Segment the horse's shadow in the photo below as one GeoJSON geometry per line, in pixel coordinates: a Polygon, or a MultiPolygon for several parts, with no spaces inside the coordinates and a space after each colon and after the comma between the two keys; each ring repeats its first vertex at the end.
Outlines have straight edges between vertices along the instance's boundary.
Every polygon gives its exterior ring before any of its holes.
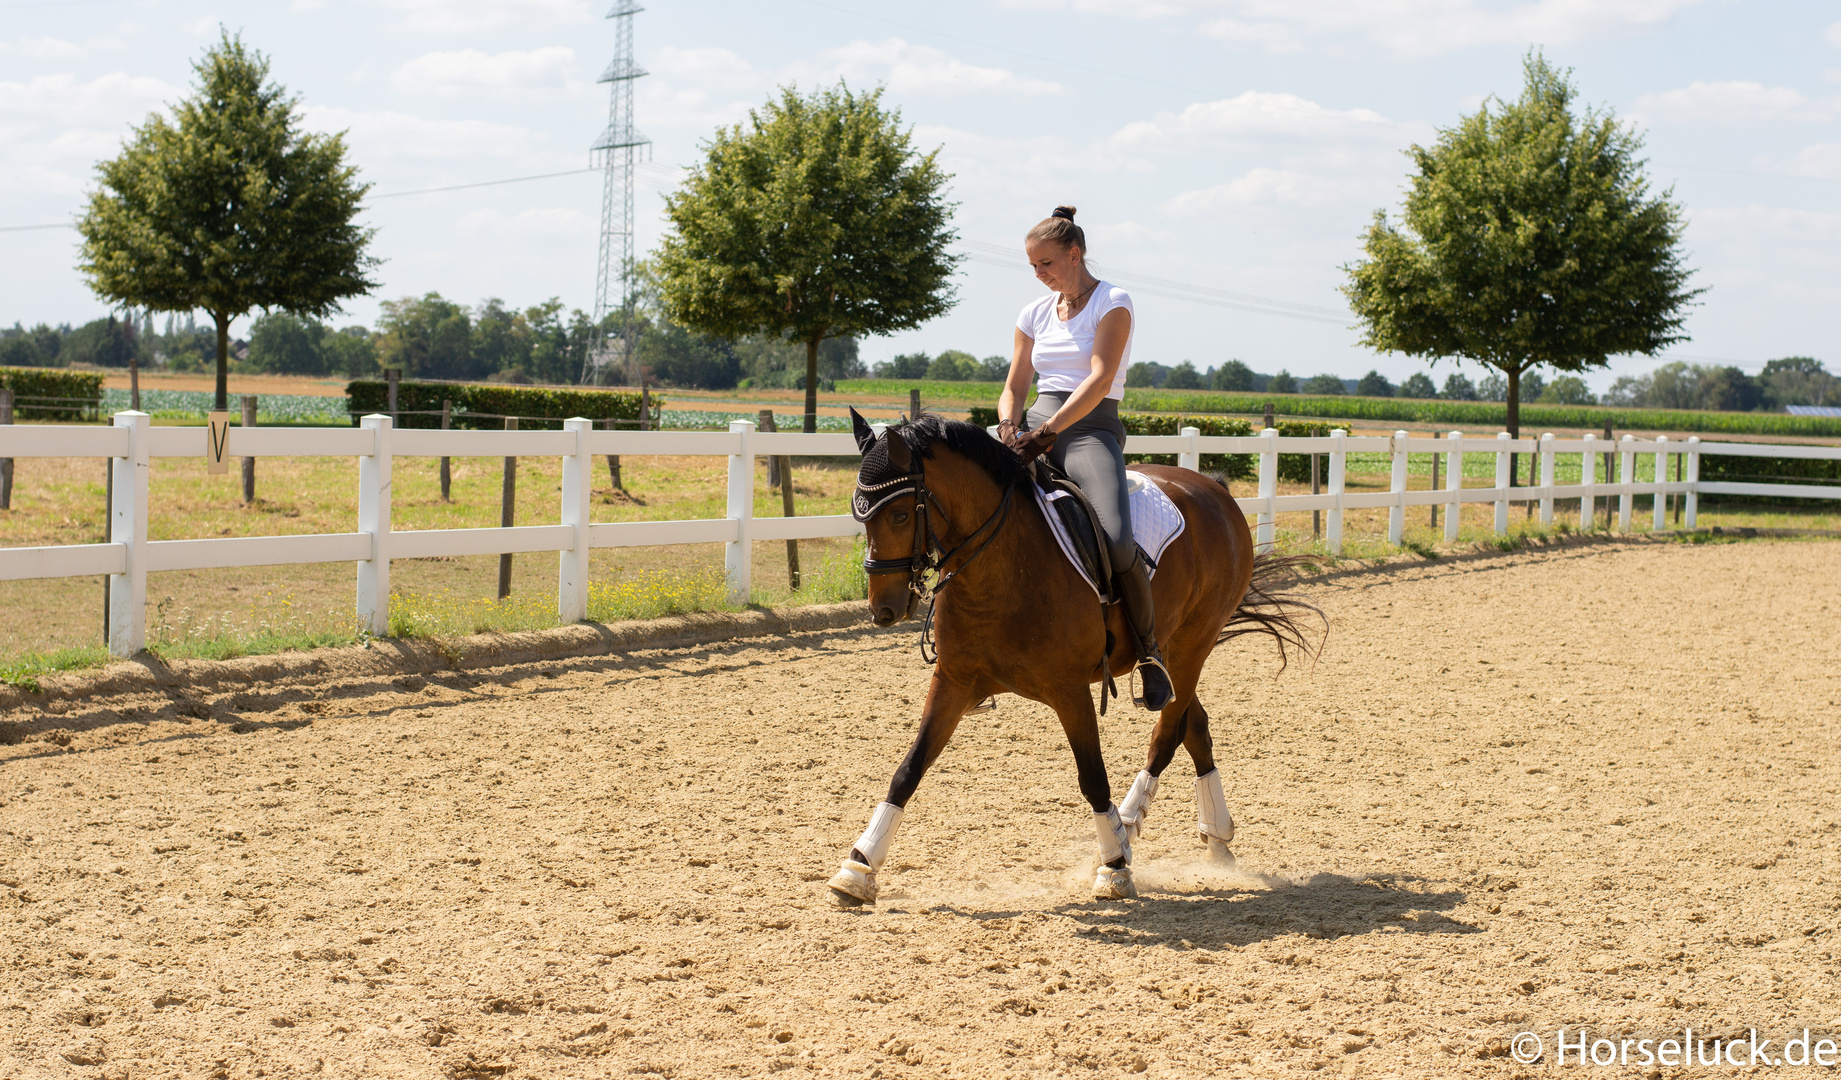
{"type": "MultiPolygon", "coordinates": [[[[1061,904],[1046,910],[1081,924],[1075,933],[1096,943],[1126,947],[1156,946],[1184,950],[1222,950],[1288,937],[1326,940],[1365,934],[1475,934],[1486,929],[1447,915],[1469,899],[1464,891],[1411,875],[1385,873],[1357,876],[1321,872],[1299,881],[1217,871],[1215,876],[1245,879],[1246,883],[1163,891],[1152,885],[1135,901],[1085,900],[1061,904]]],[[[976,910],[945,905],[932,910],[982,920],[1040,913],[1043,909],[1007,911],[976,910]]]]}

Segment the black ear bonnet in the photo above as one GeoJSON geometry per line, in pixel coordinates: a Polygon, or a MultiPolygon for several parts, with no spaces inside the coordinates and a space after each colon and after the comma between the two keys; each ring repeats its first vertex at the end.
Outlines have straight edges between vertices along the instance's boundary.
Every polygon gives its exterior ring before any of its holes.
{"type": "Polygon", "coordinates": [[[895,467],[889,459],[888,440],[899,438],[898,427],[890,427],[882,437],[874,440],[864,451],[851,507],[853,518],[859,522],[866,522],[891,500],[904,494],[912,493],[918,488],[919,472],[905,472],[895,467]]]}

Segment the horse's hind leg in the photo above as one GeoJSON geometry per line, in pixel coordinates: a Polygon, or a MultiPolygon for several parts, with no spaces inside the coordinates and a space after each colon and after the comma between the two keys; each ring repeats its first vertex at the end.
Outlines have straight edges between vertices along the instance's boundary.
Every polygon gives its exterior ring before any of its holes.
{"type": "Polygon", "coordinates": [[[1196,783],[1197,829],[1200,837],[1207,846],[1211,858],[1232,865],[1234,858],[1229,846],[1235,835],[1235,826],[1227,807],[1219,771],[1212,752],[1212,742],[1205,710],[1198,701],[1192,707],[1184,733],[1184,744],[1194,760],[1197,776],[1196,783]]]}
{"type": "Polygon", "coordinates": [[[1149,804],[1157,793],[1161,775],[1172,759],[1178,745],[1184,742],[1191,711],[1200,709],[1199,703],[1192,696],[1187,703],[1178,702],[1163,710],[1153,728],[1145,768],[1138,773],[1118,809],[1132,839],[1137,839],[1149,804]]]}
{"type": "Polygon", "coordinates": [[[913,744],[891,780],[887,798],[877,806],[864,833],[856,841],[837,874],[827,884],[839,903],[849,906],[876,902],[878,891],[876,875],[886,858],[906,807],[926,771],[940,755],[966,711],[984,695],[969,687],[948,681],[936,670],[924,705],[920,725],[913,744]]]}

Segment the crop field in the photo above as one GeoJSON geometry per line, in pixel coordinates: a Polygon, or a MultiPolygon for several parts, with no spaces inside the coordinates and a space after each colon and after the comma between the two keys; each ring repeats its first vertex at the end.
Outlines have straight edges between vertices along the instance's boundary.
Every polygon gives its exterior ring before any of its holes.
{"type": "MultiPolygon", "coordinates": [[[[1201,684],[1239,833],[1231,871],[1199,857],[1185,755],[1178,753],[1137,847],[1138,900],[1091,900],[1092,828],[1058,724],[1039,706],[1011,699],[965,722],[910,806],[872,909],[837,910],[822,885],[859,831],[911,736],[926,677],[912,624],[390,679],[333,652],[315,672],[239,688],[235,679],[29,701],[13,692],[0,738],[0,905],[10,928],[0,983],[0,1070],[9,1077],[256,1077],[1151,1076],[1553,1076],[1556,1027],[1605,1039],[1770,1039],[1840,1031],[1841,669],[1831,661],[1841,585],[1832,542],[1600,543],[1391,566],[1309,585],[1334,627],[1322,661],[1286,670],[1249,638],[1218,650],[1201,684]],[[1547,1040],[1542,1063],[1524,1067],[1507,1055],[1524,1030],[1547,1040]]],[[[1141,714],[1117,709],[1101,725],[1115,798],[1139,766],[1149,728],[1141,714]]],[[[1658,1076],[1633,1062],[1592,1075],[1658,1076]]]]}

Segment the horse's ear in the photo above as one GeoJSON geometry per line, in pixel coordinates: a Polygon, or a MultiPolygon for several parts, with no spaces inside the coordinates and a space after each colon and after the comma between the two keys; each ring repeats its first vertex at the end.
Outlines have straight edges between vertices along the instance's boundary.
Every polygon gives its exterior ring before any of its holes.
{"type": "Polygon", "coordinates": [[[889,460],[891,465],[903,472],[911,472],[913,464],[910,448],[899,433],[899,426],[889,428],[886,434],[889,460]]]}
{"type": "Polygon", "coordinates": [[[875,433],[862,416],[852,406],[850,413],[853,425],[853,434],[860,453],[866,453],[875,441],[875,433]]]}

